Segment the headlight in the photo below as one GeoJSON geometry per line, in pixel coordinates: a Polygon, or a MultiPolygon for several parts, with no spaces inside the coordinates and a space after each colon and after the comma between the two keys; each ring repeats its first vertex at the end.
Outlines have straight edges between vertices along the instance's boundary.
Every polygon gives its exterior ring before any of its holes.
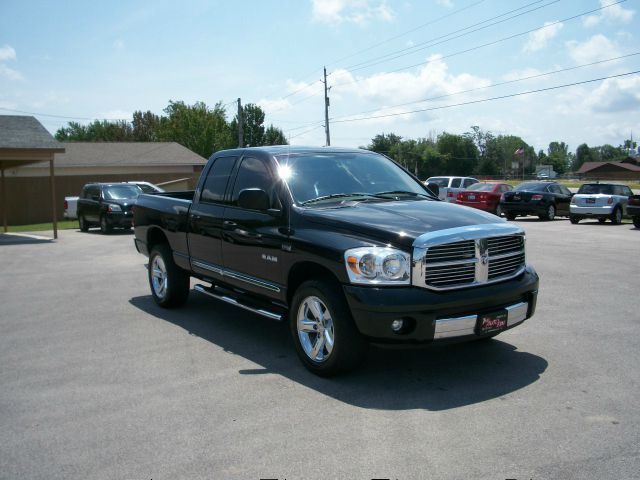
{"type": "Polygon", "coordinates": [[[380,285],[408,285],[410,282],[410,255],[402,251],[392,248],[363,247],[347,250],[345,253],[345,262],[350,281],[355,284],[380,285]]]}
{"type": "Polygon", "coordinates": [[[109,204],[108,207],[108,212],[121,212],[122,210],[120,206],[115,204],[109,204]]]}

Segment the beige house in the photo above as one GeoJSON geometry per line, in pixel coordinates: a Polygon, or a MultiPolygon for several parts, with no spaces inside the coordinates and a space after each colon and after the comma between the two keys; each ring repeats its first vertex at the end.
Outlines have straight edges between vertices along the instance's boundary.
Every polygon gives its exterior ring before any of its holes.
{"type": "MultiPolygon", "coordinates": [[[[112,182],[140,180],[162,185],[166,190],[193,189],[207,160],[175,142],[63,142],[64,152],[55,156],[55,185],[57,212],[58,219],[62,219],[64,196],[78,196],[83,185],[90,182],[112,182]]],[[[48,163],[26,165],[13,169],[9,168],[4,171],[8,209],[8,222],[12,225],[37,223],[51,221],[51,201],[46,201],[44,196],[49,194],[48,182],[50,173],[48,163]]]]}

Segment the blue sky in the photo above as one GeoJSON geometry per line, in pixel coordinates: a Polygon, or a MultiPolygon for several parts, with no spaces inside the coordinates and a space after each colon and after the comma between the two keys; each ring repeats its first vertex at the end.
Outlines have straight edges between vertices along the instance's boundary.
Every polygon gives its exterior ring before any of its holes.
{"type": "Polygon", "coordinates": [[[592,0],[427,0],[417,1],[367,0],[161,1],[59,2],[1,0],[0,5],[0,115],[31,111],[52,132],[72,120],[85,123],[94,118],[128,119],[134,110],[161,112],[170,100],[226,104],[231,119],[235,110],[234,99],[263,106],[269,122],[284,130],[294,144],[324,145],[322,67],[327,66],[331,100],[330,119],[332,146],[365,146],[375,134],[392,132],[409,139],[442,133],[464,133],[473,124],[497,134],[517,134],[536,147],[545,149],[550,141],[566,141],[573,151],[583,141],[592,146],[606,143],[619,144],[632,133],[640,137],[640,74],[626,75],[640,69],[638,1],[592,0]],[[454,105],[617,75],[623,76],[539,93],[459,106],[454,105]],[[569,68],[574,69],[550,75],[540,74],[569,68]]]}

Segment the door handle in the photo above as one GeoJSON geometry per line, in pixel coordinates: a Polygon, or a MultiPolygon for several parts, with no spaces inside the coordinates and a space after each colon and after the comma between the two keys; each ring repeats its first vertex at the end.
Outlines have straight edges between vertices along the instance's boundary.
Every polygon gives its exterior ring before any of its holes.
{"type": "Polygon", "coordinates": [[[236,227],[237,225],[237,223],[232,221],[224,221],[223,224],[224,227],[236,227]]]}

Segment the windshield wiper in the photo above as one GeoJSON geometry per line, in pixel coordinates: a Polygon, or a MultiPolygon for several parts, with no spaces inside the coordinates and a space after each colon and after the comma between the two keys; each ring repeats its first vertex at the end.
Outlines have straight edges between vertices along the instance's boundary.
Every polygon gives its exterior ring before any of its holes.
{"type": "Polygon", "coordinates": [[[408,195],[414,197],[419,196],[427,198],[433,199],[434,197],[427,194],[420,193],[408,191],[398,190],[388,191],[378,192],[372,195],[373,197],[388,198],[388,196],[408,195]]]}
{"type": "Polygon", "coordinates": [[[353,192],[355,193],[337,193],[318,197],[301,202],[301,205],[304,205],[324,200],[337,198],[356,197],[376,197],[376,195],[365,193],[353,192]]]}

